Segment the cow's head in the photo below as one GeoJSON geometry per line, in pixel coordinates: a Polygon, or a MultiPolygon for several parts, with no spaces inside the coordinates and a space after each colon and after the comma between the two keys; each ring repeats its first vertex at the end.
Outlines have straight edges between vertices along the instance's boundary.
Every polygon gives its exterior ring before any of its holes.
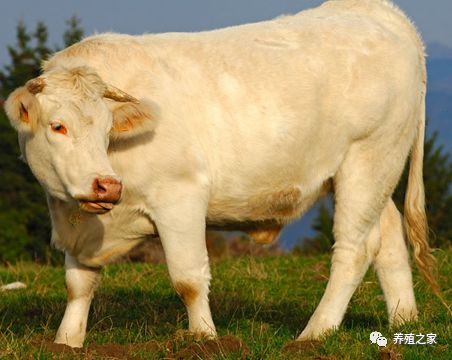
{"type": "Polygon", "coordinates": [[[121,180],[111,167],[107,154],[109,141],[116,141],[154,130],[155,121],[152,111],[152,106],[144,100],[140,101],[116,88],[105,84],[94,71],[86,67],[78,67],[69,69],[61,68],[48,71],[41,76],[31,80],[23,87],[17,89],[9,96],[5,104],[6,112],[13,127],[18,131],[19,141],[23,159],[28,163],[35,176],[50,195],[64,201],[78,201],[83,210],[95,213],[103,213],[109,210],[120,200],[122,189],[121,180]]]}

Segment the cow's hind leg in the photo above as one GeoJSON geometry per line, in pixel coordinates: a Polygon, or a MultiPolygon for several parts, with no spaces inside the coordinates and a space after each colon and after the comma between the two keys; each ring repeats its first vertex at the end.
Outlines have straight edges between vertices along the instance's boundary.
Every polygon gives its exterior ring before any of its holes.
{"type": "Polygon", "coordinates": [[[298,340],[317,338],[326,332],[338,327],[343,318],[350,299],[366,272],[375,255],[372,251],[368,251],[368,237],[379,238],[379,223],[380,216],[396,184],[402,170],[404,157],[407,155],[408,149],[402,149],[395,146],[370,149],[368,144],[353,144],[335,177],[335,205],[334,227],[335,241],[330,276],[325,292],[318,306],[298,340]],[[386,160],[392,158],[392,163],[386,160]]]}
{"type": "Polygon", "coordinates": [[[56,335],[55,342],[68,345],[72,347],[82,347],[86,333],[87,320],[90,306],[95,290],[100,280],[100,270],[86,267],[78,263],[78,261],[70,255],[66,254],[65,261],[66,277],[66,281],[68,300],[64,316],[56,335]]]}
{"type": "Polygon", "coordinates": [[[391,324],[404,322],[416,319],[417,312],[413,288],[411,270],[408,253],[405,241],[401,215],[392,200],[390,200],[383,211],[380,221],[381,229],[381,246],[374,260],[374,264],[385,298],[389,316],[389,320],[391,324]]]}

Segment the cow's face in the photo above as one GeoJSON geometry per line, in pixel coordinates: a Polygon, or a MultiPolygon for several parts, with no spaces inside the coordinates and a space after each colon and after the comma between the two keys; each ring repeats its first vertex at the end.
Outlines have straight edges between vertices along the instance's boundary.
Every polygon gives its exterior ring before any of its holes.
{"type": "Polygon", "coordinates": [[[129,138],[143,132],[153,130],[154,124],[151,106],[128,95],[119,90],[107,85],[92,71],[86,68],[56,69],[28,82],[24,87],[18,89],[11,94],[5,104],[5,108],[12,125],[17,129],[23,159],[28,163],[33,173],[48,193],[52,196],[65,201],[78,201],[82,210],[95,213],[103,213],[109,210],[120,200],[122,189],[121,179],[113,170],[108,159],[107,152],[110,140],[119,141],[125,137],[129,138]]]}

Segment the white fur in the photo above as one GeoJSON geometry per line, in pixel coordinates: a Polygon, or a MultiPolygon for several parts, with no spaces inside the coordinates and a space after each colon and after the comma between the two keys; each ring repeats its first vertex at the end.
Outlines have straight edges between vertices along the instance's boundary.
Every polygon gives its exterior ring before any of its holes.
{"type": "Polygon", "coordinates": [[[73,347],[82,347],[85,336],[88,314],[94,291],[98,284],[100,279],[100,274],[99,270],[94,269],[82,266],[75,258],[66,253],[65,265],[66,271],[66,282],[68,293],[68,301],[64,316],[57,333],[55,341],[57,343],[66,344],[73,347]]]}
{"type": "MultiPolygon", "coordinates": [[[[336,242],[330,279],[322,301],[300,338],[315,338],[340,324],[350,298],[374,258],[392,318],[415,313],[410,271],[399,223],[393,231],[384,226],[396,215],[387,210],[389,200],[414,141],[425,94],[425,66],[423,45],[413,26],[400,11],[387,1],[373,0],[327,1],[319,8],[265,22],[194,34],[169,34],[136,36],[104,34],[91,37],[53,56],[44,66],[44,77],[51,83],[54,72],[82,68],[96,74],[101,80],[154,105],[157,124],[153,130],[124,137],[117,135],[108,148],[107,134],[112,125],[113,101],[94,98],[90,103],[82,97],[78,107],[82,114],[93,114],[93,123],[82,122],[77,113],[68,113],[71,101],[63,87],[50,86],[37,96],[46,120],[52,113],[66,116],[77,131],[84,132],[83,141],[70,151],[62,144],[61,157],[80,156],[66,164],[66,174],[80,158],[87,168],[77,167],[77,176],[46,176],[55,160],[49,159],[48,150],[34,157],[27,152],[32,140],[25,147],[26,156],[33,171],[48,193],[53,226],[53,242],[80,266],[99,267],[126,252],[148,235],[159,231],[173,284],[188,283],[198,296],[187,305],[191,330],[212,335],[216,334],[207,299],[210,275],[204,236],[206,223],[256,222],[269,220],[284,224],[302,215],[326,190],[333,180],[336,204],[335,223],[336,242]],[[124,186],[122,202],[106,215],[83,214],[68,197],[91,180],[91,172],[120,176],[124,186]],[[403,287],[392,287],[386,266],[397,268],[403,287]]],[[[92,288],[69,304],[56,341],[79,347],[83,340],[92,288]]],[[[78,268],[70,264],[68,280],[80,276],[78,268]]],[[[43,134],[36,141],[43,141],[43,134]]]]}

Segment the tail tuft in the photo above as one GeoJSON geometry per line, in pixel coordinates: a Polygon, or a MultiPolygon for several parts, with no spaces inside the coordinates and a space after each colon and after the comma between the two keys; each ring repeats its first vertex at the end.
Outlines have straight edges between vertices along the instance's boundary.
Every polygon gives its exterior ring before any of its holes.
{"type": "Polygon", "coordinates": [[[437,262],[431,251],[428,241],[428,226],[425,208],[425,195],[423,179],[424,134],[425,132],[425,98],[424,96],[420,109],[419,120],[416,137],[412,149],[407,188],[404,207],[404,223],[407,236],[409,241],[412,246],[414,259],[421,274],[434,293],[441,301],[450,313],[451,311],[449,306],[444,299],[437,280],[437,262]]]}

